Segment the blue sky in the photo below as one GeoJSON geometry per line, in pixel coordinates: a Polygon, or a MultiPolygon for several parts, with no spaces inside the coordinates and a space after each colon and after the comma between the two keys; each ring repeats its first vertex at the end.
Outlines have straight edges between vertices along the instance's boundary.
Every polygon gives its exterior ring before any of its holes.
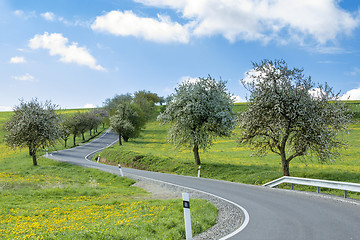
{"type": "Polygon", "coordinates": [[[19,103],[19,99],[29,100],[36,97],[42,101],[49,100],[63,108],[76,108],[88,106],[101,106],[106,98],[110,98],[117,94],[146,90],[165,96],[171,94],[178,83],[185,79],[211,76],[217,80],[221,79],[226,81],[229,92],[237,96],[239,101],[246,99],[247,93],[239,82],[252,67],[252,62],[258,62],[264,59],[284,59],[290,67],[304,68],[305,75],[311,76],[314,82],[322,83],[327,82],[337,91],[341,91],[343,98],[360,99],[360,2],[356,0],[219,0],[30,0],[0,0],[0,78],[1,82],[0,111],[9,110],[19,103]]]}

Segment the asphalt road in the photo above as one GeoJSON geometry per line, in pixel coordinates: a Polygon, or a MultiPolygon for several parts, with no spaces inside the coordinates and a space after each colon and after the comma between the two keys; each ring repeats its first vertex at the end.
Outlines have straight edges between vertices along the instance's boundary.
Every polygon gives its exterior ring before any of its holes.
{"type": "MultiPolygon", "coordinates": [[[[331,240],[360,239],[360,201],[349,201],[341,198],[322,195],[277,189],[271,189],[266,187],[241,184],[215,180],[167,174],[144,171],[126,168],[122,168],[125,175],[130,174],[162,181],[195,189],[210,193],[221,197],[241,206],[247,212],[249,217],[245,219],[245,223],[231,239],[254,240],[263,240],[268,239],[281,240],[298,239],[331,240]]],[[[87,160],[86,157],[92,154],[99,149],[106,147],[114,143],[118,137],[115,133],[108,132],[88,144],[73,149],[56,152],[50,154],[49,158],[87,167],[96,168],[108,172],[119,174],[118,167],[101,164],[87,160]]]]}

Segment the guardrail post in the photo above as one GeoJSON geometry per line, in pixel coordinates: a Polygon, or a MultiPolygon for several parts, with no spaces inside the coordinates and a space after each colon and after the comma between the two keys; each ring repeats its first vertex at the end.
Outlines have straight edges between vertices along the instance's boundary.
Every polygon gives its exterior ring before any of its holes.
{"type": "Polygon", "coordinates": [[[294,184],[292,182],[291,186],[291,190],[293,190],[294,184]]]}
{"type": "Polygon", "coordinates": [[[317,187],[317,193],[320,193],[320,187],[317,187]]]}
{"type": "Polygon", "coordinates": [[[345,190],[344,193],[344,198],[347,198],[347,190],[345,190]]]}

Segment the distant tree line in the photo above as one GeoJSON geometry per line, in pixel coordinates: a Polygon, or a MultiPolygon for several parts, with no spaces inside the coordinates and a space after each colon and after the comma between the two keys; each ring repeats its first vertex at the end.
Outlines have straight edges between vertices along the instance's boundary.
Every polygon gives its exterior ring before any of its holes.
{"type": "Polygon", "coordinates": [[[156,94],[148,91],[143,90],[134,93],[133,95],[129,93],[125,94],[117,95],[115,97],[107,99],[104,103],[104,108],[109,114],[109,121],[111,128],[119,134],[119,145],[122,145],[122,138],[126,143],[131,138],[135,138],[139,136],[141,130],[145,128],[145,124],[150,120],[154,119],[157,115],[155,104],[157,103],[161,104],[164,102],[164,98],[160,97],[156,94]]]}
{"type": "Polygon", "coordinates": [[[42,103],[35,98],[28,102],[21,100],[19,105],[14,107],[14,113],[9,121],[4,124],[5,131],[8,132],[5,137],[5,141],[11,148],[18,148],[27,147],[29,150],[29,155],[32,156],[34,166],[37,166],[37,153],[39,148],[44,148],[55,145],[60,139],[64,140],[65,148],[67,145],[67,141],[71,134],[73,134],[74,147],[76,144],[76,137],[80,135],[85,142],[85,137],[84,135],[86,131],[90,131],[90,136],[98,132],[98,126],[103,123],[103,128],[105,121],[108,116],[107,110],[101,109],[94,109],[88,112],[79,112],[72,115],[61,115],[55,111],[57,106],[49,101],[42,103]]]}
{"type": "Polygon", "coordinates": [[[85,141],[84,133],[89,130],[90,136],[98,132],[98,126],[101,124],[104,126],[106,119],[109,115],[105,109],[94,109],[88,112],[79,112],[69,116],[62,116],[60,121],[61,129],[61,133],[60,135],[64,142],[65,147],[67,147],[67,141],[72,133],[74,146],[76,145],[76,137],[81,135],[83,141],[85,141]]]}
{"type": "Polygon", "coordinates": [[[63,140],[65,148],[72,134],[74,147],[76,144],[76,140],[79,135],[85,142],[85,134],[88,130],[91,137],[96,134],[100,124],[104,128],[106,123],[110,124],[113,129],[119,134],[119,144],[122,144],[121,138],[126,142],[131,138],[139,137],[141,129],[145,128],[146,122],[156,117],[155,103],[162,104],[165,100],[156,94],[144,90],[133,93],[134,95],[129,94],[116,95],[115,97],[107,99],[104,104],[104,108],[93,109],[86,112],[78,112],[74,114],[60,114],[56,111],[57,105],[53,104],[49,101],[42,103],[35,98],[28,102],[21,100],[19,105],[14,107],[14,113],[9,121],[4,124],[4,128],[7,133],[5,137],[5,141],[11,148],[18,148],[27,147],[33,160],[33,165],[37,166],[37,153],[39,148],[44,148],[55,145],[59,140],[63,140]]]}

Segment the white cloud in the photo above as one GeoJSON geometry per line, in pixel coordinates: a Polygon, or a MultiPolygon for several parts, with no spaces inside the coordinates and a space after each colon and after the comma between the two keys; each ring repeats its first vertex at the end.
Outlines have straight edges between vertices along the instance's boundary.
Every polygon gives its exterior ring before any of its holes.
{"type": "Polygon", "coordinates": [[[177,88],[180,84],[188,82],[193,83],[195,83],[199,81],[199,78],[195,77],[185,76],[183,76],[178,79],[176,84],[171,87],[166,87],[163,91],[167,93],[168,94],[170,94],[174,92],[175,88],[177,88]]]}
{"type": "Polygon", "coordinates": [[[55,19],[55,14],[51,12],[47,12],[40,14],[44,19],[50,21],[54,21],[55,19]]]}
{"type": "Polygon", "coordinates": [[[185,43],[189,42],[189,34],[188,27],[180,24],[176,22],[172,22],[170,18],[167,16],[158,15],[158,19],[139,17],[131,11],[112,11],[104,15],[97,17],[95,21],[90,27],[95,31],[106,32],[118,36],[133,36],[156,42],[166,43],[170,42],[185,43]]]}
{"type": "Polygon", "coordinates": [[[352,54],[353,52],[348,50],[341,47],[333,46],[329,46],[318,44],[315,46],[305,46],[306,49],[310,52],[315,52],[323,54],[352,54]]]}
{"type": "Polygon", "coordinates": [[[16,57],[12,57],[9,61],[9,63],[13,63],[15,64],[20,63],[24,63],[26,62],[25,58],[21,56],[20,57],[18,56],[14,56],[16,57]]]}
{"type": "Polygon", "coordinates": [[[33,76],[28,73],[24,74],[26,75],[14,76],[11,77],[14,79],[20,81],[34,82],[38,82],[38,80],[36,80],[33,76]]]}
{"type": "Polygon", "coordinates": [[[313,88],[308,91],[311,96],[316,99],[316,98],[320,98],[320,97],[328,94],[325,92],[320,88],[313,88]]]}
{"type": "Polygon", "coordinates": [[[87,103],[89,104],[85,104],[83,108],[95,108],[97,107],[93,104],[91,104],[87,103]]]}
{"type": "Polygon", "coordinates": [[[7,111],[11,111],[14,109],[12,107],[2,106],[0,106],[0,112],[7,111]]]}
{"type": "Polygon", "coordinates": [[[21,10],[16,10],[13,12],[15,16],[22,18],[26,20],[30,19],[31,18],[36,18],[37,16],[36,17],[36,12],[34,11],[25,12],[21,10]]]}
{"type": "Polygon", "coordinates": [[[245,73],[244,74],[244,78],[241,80],[246,84],[250,84],[256,81],[257,81],[258,77],[260,77],[261,73],[261,72],[255,70],[255,69],[251,69],[245,73]]]}
{"type": "Polygon", "coordinates": [[[340,100],[360,100],[360,86],[359,88],[350,90],[345,93],[345,94],[340,97],[340,100]]]}
{"type": "Polygon", "coordinates": [[[21,10],[16,10],[12,13],[14,13],[14,15],[19,16],[19,17],[23,15],[25,13],[21,10]]]}
{"type": "Polygon", "coordinates": [[[79,47],[77,42],[73,42],[70,44],[68,43],[68,39],[64,37],[61,33],[54,33],[50,34],[46,32],[42,35],[35,35],[34,38],[30,39],[29,43],[29,47],[33,49],[37,49],[41,48],[49,50],[49,55],[53,56],[57,55],[60,56],[60,61],[68,63],[76,63],[80,65],[84,65],[96,70],[105,71],[105,69],[100,65],[96,65],[96,60],[89,52],[85,47],[79,47]]]}
{"type": "Polygon", "coordinates": [[[237,103],[246,102],[246,100],[237,95],[232,95],[234,103],[237,103]]]}
{"type": "MultiPolygon", "coordinates": [[[[337,37],[344,34],[349,36],[360,24],[360,11],[354,13],[348,12],[340,7],[338,0],[305,0],[301,1],[297,0],[243,0],[239,1],[233,0],[185,0],[181,1],[175,0],[134,0],[146,5],[165,8],[171,8],[181,13],[183,18],[196,22],[192,29],[192,34],[196,36],[204,36],[221,35],[232,42],[239,40],[251,41],[255,40],[264,42],[275,41],[280,44],[285,44],[290,41],[296,41],[302,45],[311,39],[322,46],[329,42],[335,42],[337,37]]],[[[320,48],[324,51],[339,51],[339,49],[327,48],[320,48]]]]}
{"type": "Polygon", "coordinates": [[[355,68],[354,66],[353,71],[347,73],[348,75],[353,76],[358,76],[356,75],[360,74],[360,68],[356,67],[355,68]]]}

